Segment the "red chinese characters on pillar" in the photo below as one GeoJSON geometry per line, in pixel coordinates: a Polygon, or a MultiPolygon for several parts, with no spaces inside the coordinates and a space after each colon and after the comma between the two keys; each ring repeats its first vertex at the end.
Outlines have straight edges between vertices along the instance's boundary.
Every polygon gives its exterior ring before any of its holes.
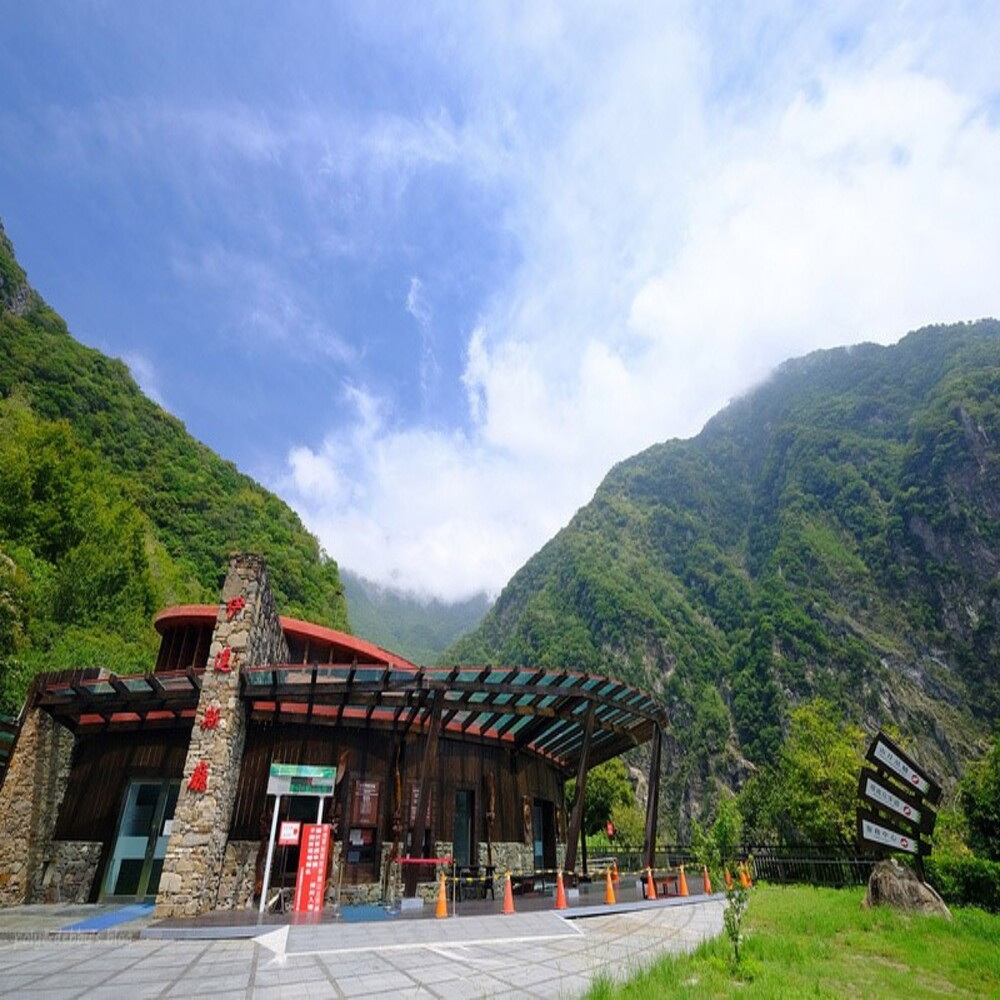
{"type": "Polygon", "coordinates": [[[221,713],[219,707],[215,705],[212,705],[207,708],[203,718],[200,724],[200,728],[204,731],[217,729],[220,721],[221,713]]]}
{"type": "Polygon", "coordinates": [[[226,607],[226,617],[227,621],[231,621],[244,609],[246,602],[244,596],[237,596],[228,601],[226,607]]]}
{"type": "Polygon", "coordinates": [[[200,761],[196,766],[190,778],[187,786],[189,790],[200,793],[205,792],[207,788],[208,772],[209,764],[205,761],[200,761]]]}
{"type": "Polygon", "coordinates": [[[214,660],[214,669],[218,671],[227,673],[231,671],[230,661],[231,655],[231,649],[227,647],[217,653],[214,660]]]}

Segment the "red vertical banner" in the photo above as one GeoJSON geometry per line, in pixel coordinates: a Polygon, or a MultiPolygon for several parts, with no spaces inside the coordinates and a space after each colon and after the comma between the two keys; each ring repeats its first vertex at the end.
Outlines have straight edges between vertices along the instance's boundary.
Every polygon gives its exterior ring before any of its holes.
{"type": "Polygon", "coordinates": [[[293,908],[295,913],[321,913],[323,908],[331,829],[330,824],[304,824],[300,844],[300,851],[293,908]]]}

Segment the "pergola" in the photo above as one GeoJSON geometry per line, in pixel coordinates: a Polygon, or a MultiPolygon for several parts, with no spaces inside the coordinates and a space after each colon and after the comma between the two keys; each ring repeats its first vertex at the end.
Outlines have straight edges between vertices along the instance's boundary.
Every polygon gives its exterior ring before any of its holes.
{"type": "MultiPolygon", "coordinates": [[[[243,668],[239,688],[251,719],[379,729],[402,738],[412,732],[424,735],[424,760],[413,830],[422,829],[426,821],[439,734],[470,741],[506,748],[513,755],[524,753],[539,756],[577,782],[577,794],[567,832],[566,870],[574,871],[588,769],[652,739],[645,835],[647,864],[653,864],[662,732],[667,720],[665,711],[651,696],[621,681],[581,672],[507,667],[413,667],[391,664],[279,664],[243,668]]],[[[193,718],[200,689],[200,669],[121,677],[90,671],[48,676],[36,690],[36,704],[73,730],[113,729],[175,724],[185,717],[193,718]]]]}

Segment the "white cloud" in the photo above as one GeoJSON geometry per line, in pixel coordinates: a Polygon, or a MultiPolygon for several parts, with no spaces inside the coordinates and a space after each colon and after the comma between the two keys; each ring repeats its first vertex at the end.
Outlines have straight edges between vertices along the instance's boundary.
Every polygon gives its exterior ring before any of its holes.
{"type": "Polygon", "coordinates": [[[145,394],[160,406],[166,407],[159,385],[157,373],[154,365],[150,359],[141,353],[132,351],[123,354],[122,359],[128,367],[133,377],[145,394]]]}
{"type": "MultiPolygon", "coordinates": [[[[714,53],[698,22],[666,17],[643,24],[615,18],[591,27],[561,21],[550,6],[520,32],[493,20],[490,44],[472,36],[465,58],[478,64],[480,87],[469,135],[454,141],[432,130],[431,145],[448,150],[471,173],[490,163],[505,172],[514,196],[506,221],[518,240],[524,262],[469,334],[464,382],[470,425],[463,433],[382,426],[346,457],[341,434],[293,465],[288,491],[330,550],[352,569],[381,581],[452,598],[500,585],[586,500],[611,464],[658,440],[693,434],[715,410],[786,358],[820,347],[872,339],[888,341],[923,323],[973,318],[998,312],[996,274],[1000,272],[1000,134],[985,102],[991,92],[961,68],[973,38],[967,25],[948,64],[938,32],[897,21],[838,25],[829,17],[798,21],[775,35],[794,47],[779,57],[757,102],[731,82],[728,100],[713,75],[726,54],[714,53]],[[354,503],[330,499],[315,488],[316,467],[363,482],[354,503]],[[537,50],[551,58],[534,68],[538,93],[559,111],[528,102],[518,82],[537,50]],[[838,31],[857,36],[852,46],[830,41],[838,31]],[[517,35],[519,46],[504,47],[505,29],[517,35]]],[[[727,66],[731,78],[767,79],[769,66],[727,66]]],[[[412,283],[407,307],[421,325],[420,285],[412,283]]],[[[752,42],[764,31],[760,24],[746,28],[752,42]]]]}

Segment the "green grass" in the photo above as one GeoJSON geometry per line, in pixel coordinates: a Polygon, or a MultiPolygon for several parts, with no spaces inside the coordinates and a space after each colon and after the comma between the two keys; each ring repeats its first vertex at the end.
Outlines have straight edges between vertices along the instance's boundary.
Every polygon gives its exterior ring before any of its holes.
{"type": "Polygon", "coordinates": [[[860,908],[864,891],[762,886],[752,892],[739,966],[733,965],[731,945],[725,935],[704,944],[691,955],[667,957],[624,984],[614,985],[606,980],[598,981],[587,995],[587,1000],[648,997],[854,997],[916,998],[946,996],[1000,997],[1000,917],[974,908],[953,908],[954,920],[903,914],[883,908],[871,911],[860,908]]]}

